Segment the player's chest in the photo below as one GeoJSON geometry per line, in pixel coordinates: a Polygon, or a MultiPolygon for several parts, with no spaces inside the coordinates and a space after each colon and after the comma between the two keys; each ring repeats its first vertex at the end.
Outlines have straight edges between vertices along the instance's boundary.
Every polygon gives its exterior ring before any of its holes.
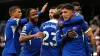
{"type": "Polygon", "coordinates": [[[62,29],[62,33],[65,34],[66,34],[67,31],[74,31],[79,34],[83,31],[82,30],[81,25],[67,25],[69,26],[64,26],[62,29]]]}
{"type": "Polygon", "coordinates": [[[31,27],[29,34],[35,34],[40,31],[39,30],[37,27],[36,27],[32,28],[31,27]]]}

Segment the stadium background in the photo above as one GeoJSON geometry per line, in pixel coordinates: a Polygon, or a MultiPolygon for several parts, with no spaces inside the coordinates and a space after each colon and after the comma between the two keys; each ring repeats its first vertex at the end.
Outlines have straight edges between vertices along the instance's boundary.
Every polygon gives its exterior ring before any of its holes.
{"type": "Polygon", "coordinates": [[[40,11],[42,7],[47,1],[49,3],[45,13],[41,16],[46,18],[43,18],[48,20],[48,12],[49,8],[57,6],[60,4],[67,3],[67,2],[71,3],[75,1],[78,1],[80,4],[82,8],[82,12],[84,16],[86,21],[89,22],[95,15],[100,14],[100,10],[99,12],[100,8],[100,2],[99,4],[100,0],[0,0],[0,20],[8,20],[9,18],[8,10],[9,8],[10,7],[14,5],[17,5],[21,7],[23,14],[23,18],[25,16],[24,13],[25,15],[25,10],[28,8],[38,8],[40,11]]]}
{"type": "Polygon", "coordinates": [[[86,21],[89,23],[90,21],[91,20],[95,17],[93,16],[100,15],[100,10],[99,12],[100,8],[100,0],[0,0],[0,56],[1,56],[2,51],[3,47],[2,48],[2,43],[5,43],[1,40],[3,39],[2,36],[3,38],[4,29],[6,22],[9,18],[10,16],[9,15],[9,11],[8,13],[9,7],[10,7],[14,5],[16,6],[20,6],[22,10],[23,15],[22,13],[23,16],[21,17],[24,18],[25,17],[25,13],[28,8],[38,8],[36,9],[41,10],[42,6],[47,2],[48,2],[48,6],[46,10],[40,17],[41,18],[38,24],[41,25],[39,24],[45,21],[49,20],[49,13],[48,15],[49,10],[51,7],[55,7],[59,5],[60,4],[67,3],[71,3],[76,1],[80,3],[82,9],[82,13],[86,21]]]}

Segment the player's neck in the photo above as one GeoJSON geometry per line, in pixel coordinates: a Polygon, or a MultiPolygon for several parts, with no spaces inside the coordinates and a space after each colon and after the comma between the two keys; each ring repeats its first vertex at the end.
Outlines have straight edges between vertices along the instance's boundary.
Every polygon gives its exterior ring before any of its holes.
{"type": "Polygon", "coordinates": [[[56,19],[50,19],[53,20],[58,20],[56,19]]]}
{"type": "Polygon", "coordinates": [[[75,13],[77,13],[81,14],[81,11],[75,11],[75,13]]]}
{"type": "Polygon", "coordinates": [[[12,19],[13,17],[13,19],[18,17],[11,16],[12,19]]]}
{"type": "Polygon", "coordinates": [[[52,20],[58,20],[54,18],[51,18],[53,19],[49,19],[52,20]]]}

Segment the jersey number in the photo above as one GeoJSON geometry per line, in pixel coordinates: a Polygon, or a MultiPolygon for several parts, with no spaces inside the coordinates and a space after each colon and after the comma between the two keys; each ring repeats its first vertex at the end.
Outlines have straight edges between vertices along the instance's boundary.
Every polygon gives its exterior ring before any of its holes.
{"type": "MultiPolygon", "coordinates": [[[[46,31],[44,31],[45,35],[46,35],[43,40],[43,43],[42,44],[47,46],[51,45],[49,46],[56,46],[57,44],[58,43],[49,42],[49,43],[45,41],[49,38],[49,33],[46,31]]],[[[55,32],[51,32],[51,36],[52,34],[53,36],[52,40],[56,42],[56,33],[55,32]]]]}

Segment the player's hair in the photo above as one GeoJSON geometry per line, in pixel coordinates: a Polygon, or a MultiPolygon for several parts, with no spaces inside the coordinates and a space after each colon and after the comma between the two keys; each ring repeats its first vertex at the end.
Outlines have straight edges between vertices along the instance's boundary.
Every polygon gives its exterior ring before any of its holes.
{"type": "Polygon", "coordinates": [[[27,9],[26,13],[26,17],[29,17],[30,11],[34,8],[30,8],[28,9],[27,9]]]}
{"type": "Polygon", "coordinates": [[[79,2],[72,2],[72,5],[75,6],[80,6],[79,2]]]}
{"type": "Polygon", "coordinates": [[[74,10],[74,6],[73,5],[69,3],[67,3],[63,4],[64,5],[60,8],[62,9],[65,8],[71,10],[75,11],[74,10]]]}
{"type": "Polygon", "coordinates": [[[99,26],[100,26],[100,23],[95,19],[94,19],[90,21],[91,26],[93,24],[99,26]]]}
{"type": "Polygon", "coordinates": [[[31,8],[27,9],[26,13],[26,17],[29,17],[30,13],[30,12],[32,9],[36,10],[34,8],[31,8]]]}
{"type": "Polygon", "coordinates": [[[18,6],[13,6],[9,8],[9,13],[10,15],[13,11],[14,13],[16,9],[21,8],[18,6]]]}
{"type": "Polygon", "coordinates": [[[49,9],[56,9],[56,7],[52,7],[49,9]]]}
{"type": "Polygon", "coordinates": [[[60,8],[64,5],[62,4],[61,4],[57,6],[57,9],[62,9],[60,8]]]}
{"type": "Polygon", "coordinates": [[[72,5],[74,6],[74,10],[77,11],[81,11],[81,8],[79,3],[77,2],[73,2],[72,5]]]}
{"type": "Polygon", "coordinates": [[[55,19],[59,19],[60,15],[60,13],[57,9],[53,10],[55,11],[53,16],[55,19]]]}

